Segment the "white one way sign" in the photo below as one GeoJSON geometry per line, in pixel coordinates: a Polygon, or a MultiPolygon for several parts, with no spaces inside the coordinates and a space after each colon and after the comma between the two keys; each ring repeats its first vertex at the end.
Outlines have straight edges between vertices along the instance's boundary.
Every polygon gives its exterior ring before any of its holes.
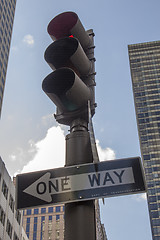
{"type": "Polygon", "coordinates": [[[102,162],[94,164],[87,164],[74,166],[31,173],[23,174],[17,176],[17,206],[19,209],[29,207],[48,204],[53,204],[78,201],[118,195],[134,193],[140,192],[144,192],[145,188],[140,160],[139,158],[132,158],[130,159],[125,159],[110,161],[102,162]]]}
{"type": "Polygon", "coordinates": [[[51,173],[49,172],[46,173],[40,178],[24,190],[23,192],[43,200],[49,203],[52,201],[52,195],[55,194],[80,191],[88,189],[92,189],[99,188],[107,186],[117,186],[121,184],[126,184],[135,183],[132,168],[130,167],[131,168],[127,168],[98,172],[96,175],[96,172],[90,173],[80,174],[63,177],[55,178],[51,178],[51,173]]]}

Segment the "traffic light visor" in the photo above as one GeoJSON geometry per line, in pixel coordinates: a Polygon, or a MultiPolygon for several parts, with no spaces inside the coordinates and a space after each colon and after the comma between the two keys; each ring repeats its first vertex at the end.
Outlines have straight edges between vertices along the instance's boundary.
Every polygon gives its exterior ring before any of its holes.
{"type": "Polygon", "coordinates": [[[65,12],[58,15],[50,21],[50,22],[48,26],[47,30],[49,34],[50,35],[56,39],[63,38],[63,37],[72,35],[71,33],[71,29],[74,27],[77,22],[78,18],[77,14],[73,12],[65,12]]]}
{"type": "Polygon", "coordinates": [[[62,38],[53,42],[46,50],[44,55],[45,59],[50,66],[53,70],[63,67],[68,67],[74,70],[78,76],[81,76],[88,75],[91,69],[91,63],[82,48],[79,42],[76,38],[66,37],[67,38],[62,38]]]}
{"type": "Polygon", "coordinates": [[[46,50],[44,55],[45,59],[50,65],[53,70],[57,69],[61,67],[67,66],[66,64],[74,53],[75,53],[78,47],[78,41],[74,38],[63,38],[54,42],[50,45],[49,46],[46,50]]]}
{"type": "Polygon", "coordinates": [[[49,74],[43,81],[42,86],[43,91],[49,96],[49,97],[61,110],[65,112],[68,111],[73,111],[85,105],[90,98],[91,97],[91,93],[89,89],[83,82],[76,74],[75,72],[68,68],[61,68],[49,74]]]}
{"type": "Polygon", "coordinates": [[[91,42],[91,40],[88,33],[87,34],[77,14],[73,12],[65,12],[58,15],[54,18],[52,19],[48,25],[47,31],[53,40],[57,40],[61,38],[66,37],[72,36],[78,39],[83,49],[87,49],[91,42]]]}

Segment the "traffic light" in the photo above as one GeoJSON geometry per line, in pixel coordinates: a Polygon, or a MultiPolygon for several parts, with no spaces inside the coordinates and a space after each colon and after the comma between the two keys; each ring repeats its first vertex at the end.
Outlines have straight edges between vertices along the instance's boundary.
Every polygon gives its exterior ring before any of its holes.
{"type": "MultiPolygon", "coordinates": [[[[93,30],[85,31],[83,26],[76,13],[72,12],[64,12],[52,19],[48,26],[48,33],[54,41],[46,50],[44,55],[45,59],[52,69],[53,71],[43,80],[42,87],[44,91],[57,107],[55,117],[57,122],[70,126],[70,132],[66,137],[66,153],[65,166],[69,166],[89,163],[93,162],[94,156],[92,149],[90,136],[88,128],[89,123],[95,112],[95,69],[94,65],[95,61],[94,54],[94,37],[93,30]]],[[[65,229],[64,240],[70,240],[75,239],[80,240],[91,239],[96,240],[96,232],[95,209],[94,200],[89,200],[87,201],[72,203],[65,203],[65,229]]]]}
{"type": "Polygon", "coordinates": [[[95,60],[94,55],[94,43],[93,39],[94,35],[92,30],[85,31],[83,26],[76,13],[72,12],[65,12],[58,15],[52,19],[48,26],[48,32],[51,37],[54,41],[46,50],[44,55],[45,59],[50,66],[54,70],[43,80],[42,87],[44,91],[57,107],[55,118],[59,123],[67,125],[71,125],[72,121],[79,118],[88,122],[88,100],[91,104],[91,115],[94,115],[96,106],[95,101],[95,69],[94,64],[95,60]]]}

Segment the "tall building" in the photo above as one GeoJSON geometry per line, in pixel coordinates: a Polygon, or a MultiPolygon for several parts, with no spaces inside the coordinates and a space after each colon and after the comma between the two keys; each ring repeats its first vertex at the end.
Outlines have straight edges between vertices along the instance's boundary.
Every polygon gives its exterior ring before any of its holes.
{"type": "Polygon", "coordinates": [[[30,240],[47,240],[45,239],[52,240],[63,240],[64,238],[64,206],[62,205],[57,205],[55,206],[46,206],[23,210],[23,226],[29,239],[30,240]]]}
{"type": "Polygon", "coordinates": [[[160,240],[160,41],[155,41],[153,42],[149,42],[137,44],[128,45],[130,64],[131,74],[134,97],[138,129],[140,143],[141,153],[143,164],[145,171],[146,182],[148,190],[148,203],[150,218],[153,240],[160,240]]]}
{"type": "Polygon", "coordinates": [[[0,116],[1,114],[1,113],[3,97],[4,90],[6,78],[6,74],[8,61],[10,46],[12,32],[14,17],[15,12],[16,0],[0,0],[0,116]]]}
{"type": "Polygon", "coordinates": [[[0,156],[0,240],[11,240],[9,239],[16,240],[28,240],[28,238],[22,226],[22,215],[21,211],[15,209],[15,187],[5,167],[5,165],[0,156]]]}
{"type": "MultiPolygon", "coordinates": [[[[64,240],[64,205],[49,205],[51,206],[46,206],[23,210],[23,226],[29,239],[30,240],[64,240]]],[[[101,224],[100,217],[99,205],[97,200],[95,201],[96,205],[96,224],[97,240],[107,240],[105,229],[103,224],[101,224]]]]}

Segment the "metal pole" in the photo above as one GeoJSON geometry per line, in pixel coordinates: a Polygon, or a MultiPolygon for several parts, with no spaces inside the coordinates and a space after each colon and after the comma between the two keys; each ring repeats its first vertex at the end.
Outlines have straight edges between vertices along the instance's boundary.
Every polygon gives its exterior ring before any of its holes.
{"type": "MultiPolygon", "coordinates": [[[[95,200],[90,200],[88,201],[83,201],[65,204],[65,227],[64,240],[96,240],[96,232],[95,209],[95,200]]],[[[75,165],[89,163],[93,162],[93,157],[91,147],[90,139],[88,131],[87,123],[83,121],[78,119],[73,122],[71,126],[70,133],[66,137],[66,166],[70,166],[75,165]]]]}

